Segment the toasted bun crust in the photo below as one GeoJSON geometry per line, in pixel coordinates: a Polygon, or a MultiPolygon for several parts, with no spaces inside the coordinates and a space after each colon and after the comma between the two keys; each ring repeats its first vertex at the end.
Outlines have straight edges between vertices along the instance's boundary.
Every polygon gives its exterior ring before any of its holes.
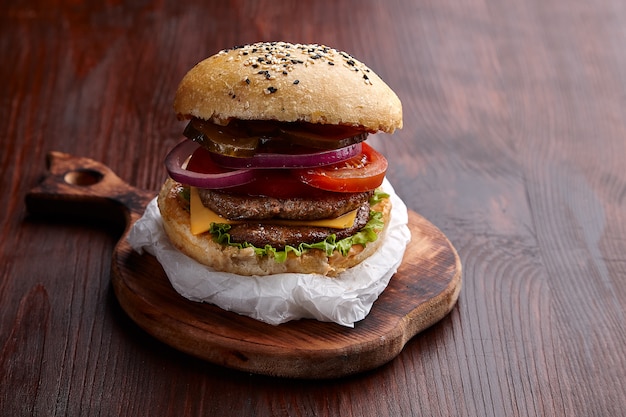
{"type": "Polygon", "coordinates": [[[174,108],[180,119],[196,117],[224,125],[231,119],[254,120],[274,120],[284,122],[300,121],[325,124],[342,124],[362,127],[372,132],[381,131],[391,133],[402,126],[402,107],[399,98],[372,70],[346,53],[325,46],[292,44],[281,42],[273,42],[248,45],[222,51],[202,61],[189,71],[181,82],[175,95],[174,108]]]}
{"type": "MultiPolygon", "coordinates": [[[[210,234],[192,235],[189,226],[189,213],[182,205],[178,194],[182,186],[169,178],[164,184],[159,194],[157,202],[163,219],[164,229],[170,240],[181,252],[201,263],[217,270],[248,276],[255,275],[265,275],[281,273],[315,273],[330,276],[335,276],[341,272],[359,263],[374,253],[381,243],[382,238],[370,243],[364,248],[360,245],[354,245],[346,257],[336,252],[330,258],[321,250],[310,250],[298,257],[290,253],[288,259],[282,264],[267,256],[263,257],[256,256],[252,248],[242,249],[221,245],[214,242],[210,234]]],[[[385,199],[373,208],[383,212],[384,225],[388,224],[391,208],[390,199],[385,199]]],[[[379,236],[384,232],[380,231],[379,236]]]]}

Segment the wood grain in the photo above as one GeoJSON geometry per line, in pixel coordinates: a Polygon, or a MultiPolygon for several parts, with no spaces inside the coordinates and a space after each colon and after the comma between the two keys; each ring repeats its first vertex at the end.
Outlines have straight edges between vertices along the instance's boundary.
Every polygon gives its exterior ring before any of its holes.
{"type": "Polygon", "coordinates": [[[626,10],[622,1],[494,0],[284,1],[173,1],[45,2],[8,0],[0,4],[0,268],[0,415],[105,415],[400,416],[421,415],[436,416],[620,416],[626,408],[626,170],[626,94],[626,10]],[[165,153],[179,140],[183,125],[173,117],[171,103],[178,81],[193,64],[222,48],[253,41],[277,39],[322,43],[348,51],[371,66],[397,92],[403,103],[405,128],[391,135],[376,135],[368,139],[390,162],[388,177],[409,208],[435,224],[457,248],[464,267],[464,286],[457,305],[442,321],[414,337],[394,360],[370,372],[328,381],[285,380],[231,370],[182,354],[145,333],[121,310],[110,284],[112,254],[124,221],[109,223],[28,214],[24,201],[27,193],[42,179],[47,152],[55,150],[103,162],[128,183],[144,190],[156,190],[166,177],[162,164],[165,153]]]}

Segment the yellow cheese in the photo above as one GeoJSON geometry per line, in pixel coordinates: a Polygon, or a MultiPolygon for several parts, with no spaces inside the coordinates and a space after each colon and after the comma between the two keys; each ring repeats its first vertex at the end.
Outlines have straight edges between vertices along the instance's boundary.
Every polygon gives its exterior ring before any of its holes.
{"type": "MultiPolygon", "coordinates": [[[[203,205],[201,201],[196,187],[190,187],[190,212],[191,232],[196,235],[203,233],[209,230],[212,223],[218,223],[233,224],[237,223],[221,216],[203,205]]],[[[337,229],[343,229],[351,227],[354,223],[358,209],[356,209],[336,218],[309,221],[291,220],[274,220],[263,222],[267,224],[275,224],[289,226],[306,226],[325,227],[337,229]]]]}
{"type": "Polygon", "coordinates": [[[196,187],[190,187],[190,227],[192,234],[197,235],[205,232],[209,230],[212,223],[230,223],[227,219],[222,217],[213,211],[207,208],[202,203],[198,191],[196,187]]]}

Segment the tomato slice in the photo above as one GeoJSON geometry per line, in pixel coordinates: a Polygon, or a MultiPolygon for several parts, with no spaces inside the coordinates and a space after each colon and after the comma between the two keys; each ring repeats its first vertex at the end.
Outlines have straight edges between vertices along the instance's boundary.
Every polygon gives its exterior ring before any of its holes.
{"type": "Polygon", "coordinates": [[[330,165],[314,168],[293,170],[293,173],[303,182],[313,187],[329,191],[346,192],[360,192],[372,190],[380,186],[384,179],[388,165],[386,158],[366,143],[362,143],[362,154],[342,162],[330,165]]]}
{"type": "MultiPolygon", "coordinates": [[[[360,192],[372,190],[381,185],[387,171],[388,163],[385,157],[366,143],[362,143],[362,153],[342,162],[315,168],[248,170],[254,172],[253,177],[245,180],[229,180],[228,184],[209,188],[223,188],[231,193],[280,198],[307,197],[322,198],[325,192],[360,192]]],[[[187,165],[186,170],[204,174],[217,175],[232,173],[238,171],[223,168],[216,164],[207,150],[201,147],[194,151],[187,165]]]]}
{"type": "Polygon", "coordinates": [[[255,179],[251,182],[243,185],[232,187],[224,191],[232,194],[247,195],[259,197],[271,197],[280,199],[299,198],[317,198],[321,199],[330,192],[305,184],[296,177],[291,175],[290,170],[278,169],[271,169],[269,170],[259,170],[256,174],[255,179]]]}
{"type": "MultiPolygon", "coordinates": [[[[306,184],[291,175],[290,170],[282,169],[266,169],[262,170],[253,170],[254,174],[254,178],[248,183],[236,185],[223,189],[223,191],[232,194],[247,195],[259,197],[289,198],[304,197],[310,196],[317,193],[321,195],[324,191],[317,189],[306,184]]],[[[210,152],[200,146],[192,155],[187,165],[186,169],[192,171],[205,174],[219,174],[232,171],[231,169],[223,168],[214,162],[210,152]]]]}

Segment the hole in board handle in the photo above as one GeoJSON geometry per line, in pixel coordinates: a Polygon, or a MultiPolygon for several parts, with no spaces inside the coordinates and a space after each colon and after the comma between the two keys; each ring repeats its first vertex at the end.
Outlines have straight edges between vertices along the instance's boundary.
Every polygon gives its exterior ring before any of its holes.
{"type": "Polygon", "coordinates": [[[64,177],[64,181],[69,184],[80,186],[88,186],[93,185],[101,181],[104,176],[103,174],[97,171],[88,169],[83,169],[79,170],[76,170],[66,173],[64,177]]]}

